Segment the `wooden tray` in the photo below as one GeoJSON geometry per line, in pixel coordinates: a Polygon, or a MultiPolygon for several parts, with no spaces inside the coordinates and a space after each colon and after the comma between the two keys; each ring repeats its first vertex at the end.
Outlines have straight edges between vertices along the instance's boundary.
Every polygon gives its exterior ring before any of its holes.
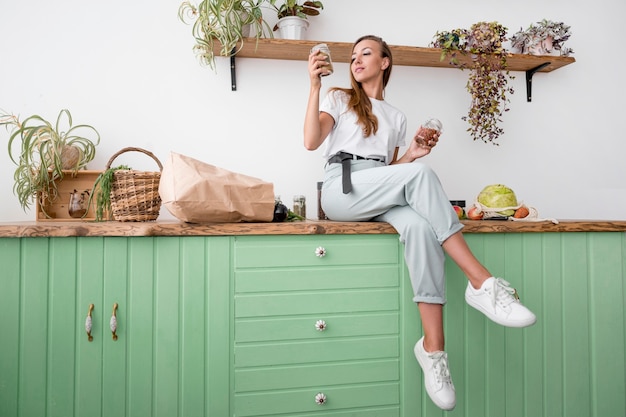
{"type": "Polygon", "coordinates": [[[90,195],[97,177],[104,171],[82,170],[75,173],[72,171],[64,171],[64,175],[63,179],[57,182],[58,196],[54,201],[46,205],[44,211],[38,202],[37,206],[36,221],[91,221],[95,220],[95,208],[96,198],[94,197],[86,215],[81,218],[72,218],[69,213],[68,208],[71,194],[76,190],[79,193],[87,191],[90,195]]]}

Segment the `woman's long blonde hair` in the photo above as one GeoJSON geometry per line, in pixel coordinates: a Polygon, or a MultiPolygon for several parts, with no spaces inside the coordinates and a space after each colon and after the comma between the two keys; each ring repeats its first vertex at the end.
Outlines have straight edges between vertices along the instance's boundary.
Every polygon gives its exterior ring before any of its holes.
{"type": "MultiPolygon", "coordinates": [[[[355,80],[351,70],[350,71],[351,84],[352,88],[341,88],[337,87],[330,89],[341,91],[347,94],[349,98],[348,104],[348,108],[356,113],[358,122],[362,127],[364,136],[368,137],[372,134],[377,132],[378,126],[378,118],[373,114],[371,101],[363,89],[360,83],[355,80]]],[[[359,43],[364,40],[372,40],[377,42],[380,46],[382,57],[389,59],[389,64],[383,73],[383,89],[385,88],[390,78],[393,62],[392,54],[390,49],[386,42],[380,37],[372,35],[365,35],[356,40],[353,45],[353,49],[359,43]]]]}

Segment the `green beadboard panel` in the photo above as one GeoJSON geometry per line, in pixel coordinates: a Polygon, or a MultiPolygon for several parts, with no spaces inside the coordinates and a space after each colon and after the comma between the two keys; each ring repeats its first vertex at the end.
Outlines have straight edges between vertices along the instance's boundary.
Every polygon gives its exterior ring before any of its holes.
{"type": "MultiPolygon", "coordinates": [[[[128,297],[128,286],[129,278],[127,258],[129,239],[121,237],[104,238],[103,252],[101,256],[103,266],[93,265],[91,266],[103,271],[101,282],[103,293],[101,305],[102,322],[100,339],[102,344],[102,373],[103,377],[102,396],[102,415],[107,416],[121,416],[125,415],[126,402],[120,400],[126,397],[127,386],[128,382],[126,378],[128,328],[132,318],[129,312],[128,297]],[[113,340],[110,324],[115,302],[119,305],[116,312],[118,340],[113,340]]],[[[80,244],[85,244],[84,239],[80,244]]]]}
{"type": "Polygon", "coordinates": [[[21,241],[17,239],[0,238],[0,265],[2,265],[2,272],[0,280],[0,390],[0,416],[17,416],[18,410],[19,354],[20,350],[19,335],[20,337],[19,302],[15,301],[20,299],[21,265],[19,261],[21,253],[21,241]]]}
{"type": "Polygon", "coordinates": [[[208,325],[206,309],[207,303],[207,286],[204,278],[209,257],[207,256],[207,239],[203,237],[191,237],[180,240],[180,326],[180,356],[179,360],[180,372],[179,387],[180,403],[179,416],[206,415],[205,394],[207,387],[205,376],[205,371],[208,362],[206,358],[205,334],[208,325]]]}
{"type": "Polygon", "coordinates": [[[163,238],[89,237],[65,237],[61,238],[38,238],[0,239],[0,263],[6,265],[0,277],[0,312],[3,316],[0,341],[0,413],[1,417],[84,416],[189,416],[194,415],[226,416],[230,414],[229,383],[231,346],[230,313],[230,237],[163,238]],[[93,341],[89,341],[84,327],[90,303],[94,305],[92,316],[93,341]],[[117,316],[117,341],[113,340],[109,325],[114,303],[118,303],[117,316]]]}
{"type": "Polygon", "coordinates": [[[126,369],[127,389],[126,408],[126,415],[152,415],[155,411],[155,371],[153,366],[155,361],[155,327],[157,326],[155,300],[156,294],[155,273],[155,238],[143,237],[129,240],[126,259],[128,264],[127,314],[129,319],[126,325],[127,364],[126,369]]]}
{"type": "Polygon", "coordinates": [[[214,417],[232,415],[233,399],[230,393],[234,390],[231,369],[234,362],[233,347],[234,330],[231,324],[234,316],[232,308],[233,278],[231,271],[232,259],[232,239],[228,237],[212,237],[207,239],[207,248],[205,256],[208,261],[205,278],[207,283],[206,306],[208,317],[208,324],[206,330],[205,352],[207,365],[205,377],[207,390],[205,394],[207,416],[214,417]]]}
{"type": "MultiPolygon", "coordinates": [[[[538,315],[538,323],[528,329],[507,329],[492,323],[464,303],[463,294],[467,282],[458,268],[450,260],[446,260],[448,303],[444,311],[447,347],[452,374],[457,390],[457,407],[449,415],[461,415],[493,417],[529,416],[562,417],[590,416],[605,417],[626,415],[625,388],[625,277],[626,241],[624,233],[558,233],[530,234],[467,234],[466,238],[476,256],[497,276],[504,277],[518,289],[523,302],[538,315]]],[[[421,416],[440,416],[440,410],[430,408],[427,399],[421,405],[421,416]]]]}
{"type": "Polygon", "coordinates": [[[48,324],[46,319],[48,306],[48,261],[50,254],[49,239],[26,239],[24,243],[21,261],[20,320],[20,328],[19,341],[20,345],[18,395],[18,412],[24,416],[46,416],[47,389],[46,385],[48,324]]]}
{"type": "Polygon", "coordinates": [[[237,417],[260,416],[275,416],[287,412],[289,416],[301,412],[321,411],[321,407],[328,411],[359,407],[378,406],[397,404],[399,400],[399,383],[384,383],[382,384],[371,384],[360,386],[343,386],[325,387],[323,392],[327,397],[327,403],[322,406],[315,403],[315,395],[321,391],[313,389],[307,389],[276,392],[265,392],[235,395],[235,408],[237,417]]]}
{"type": "MultiPolygon", "coordinates": [[[[89,415],[95,412],[100,412],[103,407],[102,393],[103,389],[103,354],[105,331],[108,327],[112,310],[104,304],[103,282],[104,272],[104,238],[97,237],[88,239],[78,239],[76,251],[76,264],[77,276],[76,301],[75,306],[77,319],[74,325],[76,336],[76,352],[75,365],[76,369],[75,382],[75,415],[89,415]],[[93,341],[89,342],[85,330],[85,321],[90,304],[94,305],[92,316],[92,331],[93,341]]],[[[67,238],[50,238],[54,240],[67,238]]]]}
{"type": "Polygon", "coordinates": [[[82,322],[85,317],[78,317],[75,304],[77,279],[78,275],[76,266],[77,250],[77,240],[74,238],[50,239],[50,246],[48,289],[48,310],[47,315],[48,327],[47,378],[46,385],[48,390],[47,397],[48,415],[61,417],[74,415],[74,386],[76,345],[78,334],[75,324],[82,322]]]}
{"type": "Polygon", "coordinates": [[[178,313],[180,306],[180,266],[181,250],[180,245],[181,239],[177,237],[157,238],[154,243],[154,276],[155,294],[154,313],[155,319],[154,326],[154,409],[153,416],[166,417],[178,415],[179,397],[179,388],[180,340],[179,318],[178,313]]]}

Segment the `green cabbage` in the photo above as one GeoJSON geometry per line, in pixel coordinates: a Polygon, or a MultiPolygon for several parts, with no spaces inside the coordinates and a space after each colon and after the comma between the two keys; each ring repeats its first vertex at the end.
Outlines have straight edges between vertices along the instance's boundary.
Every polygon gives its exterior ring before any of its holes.
{"type": "MultiPolygon", "coordinates": [[[[501,184],[493,184],[485,187],[479,194],[477,198],[478,202],[490,208],[513,207],[517,206],[518,204],[516,196],[513,190],[501,184]]],[[[497,213],[505,216],[512,216],[516,210],[510,209],[499,212],[497,213]]]]}

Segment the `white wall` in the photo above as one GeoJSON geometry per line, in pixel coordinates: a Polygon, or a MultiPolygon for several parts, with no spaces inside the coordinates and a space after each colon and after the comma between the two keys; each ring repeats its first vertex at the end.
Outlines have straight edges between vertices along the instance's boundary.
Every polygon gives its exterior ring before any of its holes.
{"type": "MultiPolygon", "coordinates": [[[[33,0],[5,2],[0,7],[0,108],[26,116],[36,113],[53,120],[61,108],[69,108],[76,122],[93,124],[103,136],[96,158],[88,168],[102,170],[111,155],[127,145],[149,149],[164,161],[170,150],[275,183],[275,192],[290,204],[293,194],[306,194],[311,218],[315,216],[315,183],[323,177],[320,151],[308,152],[302,146],[301,128],[309,89],[305,61],[279,61],[240,58],[237,62],[238,92],[231,92],[228,59],[220,57],[216,74],[198,64],[193,55],[190,28],[177,19],[178,0],[152,1],[33,0]]],[[[572,25],[573,36],[566,44],[574,49],[577,62],[551,73],[534,75],[532,103],[526,103],[524,73],[516,72],[515,91],[503,124],[505,131],[499,147],[472,141],[461,118],[467,111],[470,98],[464,87],[467,73],[458,70],[396,66],[385,97],[408,115],[410,135],[428,115],[442,119],[446,131],[434,152],[424,160],[437,170],[450,199],[467,199],[469,204],[485,184],[502,183],[509,185],[525,203],[537,207],[541,216],[568,219],[626,220],[626,169],[622,160],[626,152],[623,129],[626,88],[621,31],[626,10],[624,0],[599,0],[591,3],[580,0],[527,1],[515,3],[492,0],[431,2],[352,0],[325,0],[326,7],[321,16],[311,18],[308,39],[351,42],[362,34],[374,33],[397,45],[427,46],[436,31],[468,26],[478,21],[498,21],[509,28],[509,34],[545,17],[572,25]]],[[[33,210],[24,213],[12,192],[14,167],[5,150],[0,152],[0,221],[34,220],[33,210]]],[[[323,80],[327,85],[348,85],[348,64],[336,64],[336,74],[323,80]]],[[[138,153],[115,162],[129,163],[136,169],[156,169],[154,162],[138,153]]],[[[5,145],[9,134],[0,130],[0,139],[5,145]]],[[[161,218],[171,218],[164,208],[161,218]]]]}

